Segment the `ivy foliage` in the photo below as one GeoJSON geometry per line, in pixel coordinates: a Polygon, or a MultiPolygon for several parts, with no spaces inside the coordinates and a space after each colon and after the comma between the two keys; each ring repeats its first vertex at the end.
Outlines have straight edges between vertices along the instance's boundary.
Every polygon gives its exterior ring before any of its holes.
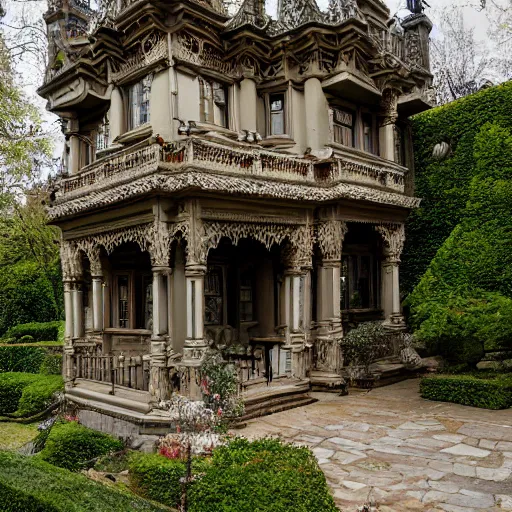
{"type": "Polygon", "coordinates": [[[512,131],[494,123],[484,123],[473,140],[472,156],[473,160],[472,177],[468,180],[466,205],[461,210],[461,220],[438,250],[420,281],[405,302],[410,308],[410,321],[418,338],[424,340],[431,349],[440,353],[455,363],[468,363],[474,366],[481,358],[485,349],[502,347],[506,349],[512,347],[512,238],[512,131]]]}
{"type": "MultiPolygon", "coordinates": [[[[455,228],[465,216],[473,177],[479,173],[475,152],[475,140],[483,125],[490,121],[496,125],[508,129],[512,129],[512,81],[479,92],[448,104],[423,113],[413,118],[415,166],[415,194],[422,199],[421,206],[410,214],[406,227],[407,241],[402,255],[401,274],[401,288],[405,295],[409,294],[419,282],[437,252],[455,228]],[[443,141],[448,142],[451,147],[451,155],[446,160],[436,161],[432,155],[434,146],[443,141]]],[[[501,162],[507,158],[505,152],[494,156],[501,162]]],[[[483,155],[479,154],[480,162],[484,162],[483,155]]]]}

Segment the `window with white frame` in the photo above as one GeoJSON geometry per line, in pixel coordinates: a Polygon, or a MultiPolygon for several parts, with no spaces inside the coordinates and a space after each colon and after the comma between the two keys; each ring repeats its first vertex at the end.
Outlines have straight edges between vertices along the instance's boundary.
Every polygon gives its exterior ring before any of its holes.
{"type": "Polygon", "coordinates": [[[152,77],[147,75],[146,77],[129,88],[129,129],[134,129],[146,123],[150,123],[150,97],[152,77]]]}
{"type": "Polygon", "coordinates": [[[286,121],[285,98],[285,94],[282,93],[269,94],[269,108],[268,106],[269,114],[269,135],[274,136],[284,135],[286,132],[286,121]]]}
{"type": "Polygon", "coordinates": [[[200,94],[200,120],[203,122],[215,124],[223,127],[227,127],[227,88],[223,84],[201,77],[199,78],[200,94]]]}
{"type": "Polygon", "coordinates": [[[347,110],[343,110],[336,108],[332,108],[333,116],[333,128],[334,142],[341,144],[348,147],[355,147],[355,114],[347,110]]]}

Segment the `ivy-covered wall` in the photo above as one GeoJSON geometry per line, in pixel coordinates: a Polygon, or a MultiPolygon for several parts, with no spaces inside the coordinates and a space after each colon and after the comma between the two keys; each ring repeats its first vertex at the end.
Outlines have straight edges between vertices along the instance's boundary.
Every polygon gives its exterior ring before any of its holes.
{"type": "Polygon", "coordinates": [[[494,87],[415,116],[412,121],[413,127],[415,162],[415,195],[423,199],[420,208],[412,213],[406,226],[407,240],[402,257],[401,272],[401,288],[404,295],[409,294],[420,280],[439,248],[462,219],[469,195],[470,183],[476,172],[476,163],[474,153],[475,138],[484,124],[490,122],[505,128],[512,128],[512,81],[501,85],[494,87]],[[442,141],[449,142],[453,153],[444,161],[436,161],[432,156],[433,147],[442,141]]]}

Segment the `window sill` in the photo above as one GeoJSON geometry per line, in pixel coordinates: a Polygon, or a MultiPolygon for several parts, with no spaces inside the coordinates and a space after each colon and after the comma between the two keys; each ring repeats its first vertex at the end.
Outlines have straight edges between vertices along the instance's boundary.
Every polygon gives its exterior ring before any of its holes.
{"type": "Polygon", "coordinates": [[[150,137],[153,133],[153,129],[150,123],[145,123],[120,135],[113,140],[113,144],[121,144],[125,145],[134,143],[150,137]]]}
{"type": "Polygon", "coordinates": [[[296,144],[294,140],[288,135],[283,135],[277,136],[271,135],[273,136],[268,136],[263,139],[260,144],[265,147],[284,146],[284,145],[292,147],[296,144]]]}
{"type": "Polygon", "coordinates": [[[364,150],[343,145],[343,144],[335,142],[330,142],[325,146],[333,148],[334,152],[334,156],[343,156],[343,153],[348,156],[352,156],[358,158],[369,160],[373,163],[377,165],[381,165],[384,163],[395,167],[400,170],[404,172],[408,170],[407,168],[396,162],[389,160],[383,158],[373,153],[364,151],[364,150]]]}

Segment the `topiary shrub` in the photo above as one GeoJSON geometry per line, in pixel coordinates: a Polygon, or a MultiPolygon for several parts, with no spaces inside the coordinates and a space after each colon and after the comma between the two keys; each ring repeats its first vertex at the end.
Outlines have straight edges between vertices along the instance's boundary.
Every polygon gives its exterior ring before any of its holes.
{"type": "Polygon", "coordinates": [[[46,355],[45,349],[41,347],[12,345],[10,346],[0,346],[0,372],[15,372],[38,373],[46,355]]]}
{"type": "Polygon", "coordinates": [[[166,507],[155,504],[116,488],[109,487],[93,481],[87,477],[58,468],[35,457],[24,457],[18,454],[9,452],[0,452],[0,509],[4,512],[126,512],[131,511],[146,512],[169,511],[166,507]]]}
{"type": "Polygon", "coordinates": [[[38,455],[41,459],[54,465],[60,467],[73,471],[90,468],[94,465],[95,459],[110,452],[121,451],[124,446],[122,441],[104,433],[93,430],[83,426],[76,422],[57,423],[52,429],[47,439],[44,449],[38,455]]]}
{"type": "Polygon", "coordinates": [[[45,375],[62,375],[62,368],[63,356],[60,354],[46,354],[40,367],[39,373],[45,375]]]}
{"type": "Polygon", "coordinates": [[[17,417],[26,417],[31,416],[43,411],[51,405],[54,394],[63,389],[63,379],[59,376],[48,376],[25,373],[2,373],[0,376],[0,415],[11,415],[17,417]]]}
{"type": "Polygon", "coordinates": [[[294,446],[275,439],[262,439],[251,442],[245,439],[240,438],[214,450],[210,465],[206,468],[205,473],[190,484],[188,495],[190,512],[287,512],[338,512],[328,488],[324,474],[320,469],[316,459],[308,448],[294,446]]]}
{"type": "Polygon", "coordinates": [[[18,343],[25,343],[45,341],[58,341],[60,334],[63,330],[64,326],[64,322],[60,321],[53,321],[49,322],[35,322],[20,324],[10,328],[4,335],[2,340],[5,344],[4,338],[16,338],[18,343]],[[32,339],[27,338],[27,336],[31,337],[32,339]]]}
{"type": "Polygon", "coordinates": [[[431,400],[444,401],[482,408],[493,409],[504,409],[512,406],[512,376],[499,376],[492,378],[481,378],[471,375],[440,375],[423,378],[420,383],[420,393],[422,397],[431,400]]]}

